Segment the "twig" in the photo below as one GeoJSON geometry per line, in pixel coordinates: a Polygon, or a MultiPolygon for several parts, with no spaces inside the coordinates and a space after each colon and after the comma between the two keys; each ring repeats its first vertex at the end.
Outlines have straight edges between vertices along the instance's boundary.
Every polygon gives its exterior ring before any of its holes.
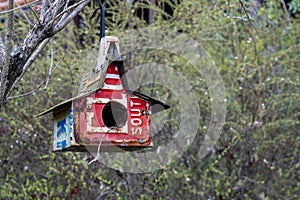
{"type": "MultiPolygon", "coordinates": [[[[38,15],[34,9],[33,9],[31,5],[29,5],[29,7],[34,14],[34,15],[38,22],[39,25],[40,23],[40,21],[38,15]]],[[[23,0],[27,3],[25,4],[28,4],[27,0],[23,0]]]]}
{"type": "MultiPolygon", "coordinates": [[[[20,10],[30,25],[31,27],[33,24],[33,22],[32,21],[23,10],[24,9],[20,9],[20,10]]],[[[16,0],[14,0],[14,1],[17,6],[17,7],[21,7],[20,6],[16,0]]],[[[27,3],[26,0],[25,2],[27,3]]]]}
{"type": "MultiPolygon", "coordinates": [[[[15,86],[20,80],[24,75],[24,74],[31,65],[33,62],[37,57],[40,52],[48,42],[49,40],[49,38],[48,38],[44,40],[43,41],[39,46],[38,49],[34,51],[26,62],[23,68],[21,75],[14,81],[13,82],[11,87],[6,91],[7,97],[10,95],[15,86]]],[[[52,32],[51,34],[53,35],[60,31],[77,15],[91,0],[83,0],[73,6],[80,5],[72,11],[63,21],[61,20],[60,19],[61,23],[58,23],[53,27],[52,32]]],[[[45,15],[47,15],[48,11],[49,13],[51,9],[47,9],[45,15]]],[[[53,7],[51,6],[54,5],[49,2],[47,2],[49,6],[50,3],[52,5],[49,7],[53,7]]],[[[43,4],[46,5],[46,4],[47,3],[43,4]]],[[[36,2],[39,0],[35,1],[36,2]]],[[[71,8],[70,6],[69,9],[71,8]]],[[[45,22],[45,17],[44,20],[45,22]]],[[[1,91],[0,93],[1,95],[1,91]]]]}
{"type": "Polygon", "coordinates": [[[37,49],[30,57],[25,64],[23,68],[22,73],[14,82],[12,85],[12,86],[9,91],[7,96],[9,96],[14,88],[15,86],[20,80],[24,75],[24,74],[35,60],[39,54],[43,49],[46,45],[50,39],[51,38],[48,38],[44,40],[37,49]]]}
{"type": "Polygon", "coordinates": [[[284,1],[285,0],[281,0],[281,3],[283,7],[285,14],[286,17],[288,22],[290,23],[290,17],[289,12],[284,1]]]}
{"type": "Polygon", "coordinates": [[[248,22],[249,21],[248,18],[245,18],[237,16],[228,16],[228,18],[235,19],[239,19],[245,22],[248,22]]]}
{"type": "Polygon", "coordinates": [[[44,17],[46,16],[46,12],[47,8],[49,5],[49,1],[47,0],[42,0],[42,7],[40,11],[40,22],[44,22],[44,17]]]}
{"type": "Polygon", "coordinates": [[[53,10],[55,10],[51,12],[53,12],[51,21],[48,23],[48,25],[53,26],[53,24],[54,24],[57,13],[60,6],[60,0],[54,0],[56,1],[52,4],[53,6],[53,10]]]}
{"type": "Polygon", "coordinates": [[[62,17],[60,16],[66,13],[72,9],[73,8],[83,3],[85,0],[83,0],[69,7],[66,6],[63,11],[64,12],[59,13],[56,17],[55,19],[58,19],[60,17],[62,17]]]}
{"type": "MultiPolygon", "coordinates": [[[[53,38],[51,41],[51,58],[49,72],[49,77],[51,75],[53,66],[54,56],[54,51],[53,42],[53,38]]],[[[49,80],[48,78],[45,84],[44,89],[48,89],[47,88],[49,80]]]]}
{"type": "Polygon", "coordinates": [[[71,0],[67,0],[66,4],[65,5],[63,10],[66,10],[68,8],[69,2],[71,0]]]}
{"type": "Polygon", "coordinates": [[[6,14],[12,11],[14,11],[20,9],[24,7],[28,7],[26,6],[31,5],[35,3],[39,2],[39,0],[35,0],[37,1],[34,1],[30,3],[20,6],[16,8],[12,8],[5,11],[0,12],[0,16],[2,14],[6,14]]]}
{"type": "Polygon", "coordinates": [[[11,97],[8,98],[8,100],[14,99],[27,96],[32,94],[39,90],[45,83],[49,81],[50,78],[55,71],[58,67],[64,58],[64,55],[58,62],[52,71],[51,74],[50,73],[47,77],[38,87],[31,91],[23,94],[11,97]]]}
{"type": "MultiPolygon", "coordinates": [[[[79,2],[78,3],[73,5],[73,6],[77,6],[66,18],[62,20],[62,19],[57,23],[53,30],[53,33],[57,33],[58,32],[66,26],[66,24],[68,24],[82,9],[91,1],[89,0],[83,0],[79,2]]],[[[72,6],[71,6],[67,9],[70,10],[72,6]]]]}
{"type": "Polygon", "coordinates": [[[253,27],[258,35],[258,32],[255,26],[254,25],[251,20],[252,20],[252,17],[250,16],[249,15],[247,11],[246,12],[246,7],[242,1],[243,0],[239,0],[239,2],[241,5],[243,10],[247,17],[249,25],[253,27]]]}
{"type": "Polygon", "coordinates": [[[68,14],[67,13],[70,9],[72,7],[71,5],[69,9],[68,7],[69,3],[69,0],[67,0],[67,1],[64,7],[63,11],[56,16],[55,15],[55,20],[56,20],[61,16],[60,20],[65,19],[68,14]],[[63,14],[61,17],[62,12],[63,14]]]}

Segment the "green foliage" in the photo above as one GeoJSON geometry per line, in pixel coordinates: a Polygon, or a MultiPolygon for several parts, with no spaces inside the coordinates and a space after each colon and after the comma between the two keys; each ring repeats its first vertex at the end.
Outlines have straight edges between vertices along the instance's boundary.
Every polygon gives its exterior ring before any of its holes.
{"type": "MultiPolygon", "coordinates": [[[[186,153],[179,159],[169,166],[162,166],[162,170],[143,174],[122,173],[99,164],[86,165],[92,157],[86,153],[54,153],[50,151],[52,125],[51,116],[35,118],[36,114],[72,96],[73,84],[78,82],[80,74],[92,67],[94,55],[89,53],[98,46],[96,18],[90,19],[91,14],[96,5],[92,4],[79,15],[84,21],[84,26],[69,25],[67,29],[53,38],[54,56],[54,67],[62,57],[63,59],[51,77],[46,91],[43,86],[31,95],[10,100],[0,114],[1,145],[0,152],[1,175],[0,199],[95,199],[101,194],[110,193],[104,199],[191,199],[298,199],[300,194],[299,173],[300,162],[299,155],[300,139],[299,130],[300,126],[299,91],[300,86],[299,55],[299,38],[300,26],[296,18],[287,20],[279,1],[267,1],[265,5],[259,8],[257,19],[249,21],[237,1],[226,1],[184,0],[179,6],[176,1],[162,0],[157,7],[141,1],[129,8],[122,0],[108,2],[107,34],[112,35],[127,29],[144,27],[148,24],[137,16],[138,8],[151,8],[155,10],[155,23],[150,26],[161,26],[184,33],[200,43],[213,59],[222,75],[226,90],[227,110],[226,123],[219,141],[211,152],[202,161],[198,157],[198,152],[210,119],[210,103],[208,91],[205,82],[196,82],[203,77],[192,69],[183,59],[160,52],[155,56],[136,55],[136,61],[127,63],[133,66],[142,62],[142,58],[149,62],[157,62],[168,65],[190,79],[198,98],[201,115],[199,130],[196,138],[186,153]],[[167,2],[174,10],[173,16],[169,15],[162,8],[167,2]]],[[[50,43],[18,85],[13,95],[19,95],[33,90],[45,80],[49,72],[51,49],[50,43]]],[[[172,135],[172,131],[177,129],[178,123],[176,116],[176,108],[168,113],[170,119],[168,128],[159,134],[156,143],[166,144],[172,135]]],[[[146,86],[140,89],[144,92],[163,99],[169,91],[159,85],[146,86]]],[[[16,45],[20,41],[27,26],[24,19],[20,16],[16,30],[16,45]]],[[[167,100],[175,105],[178,100],[173,93],[167,100]]],[[[294,0],[289,4],[295,6],[298,1],[294,0]]]]}
{"type": "Polygon", "coordinates": [[[300,12],[300,0],[293,0],[288,3],[289,10],[293,13],[295,13],[300,12]]]}

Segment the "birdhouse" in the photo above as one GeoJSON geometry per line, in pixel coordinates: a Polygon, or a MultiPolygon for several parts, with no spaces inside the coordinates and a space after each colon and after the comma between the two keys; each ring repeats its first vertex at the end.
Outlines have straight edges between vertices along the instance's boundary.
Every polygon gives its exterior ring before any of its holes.
{"type": "Polygon", "coordinates": [[[141,93],[129,89],[125,72],[124,64],[120,57],[119,44],[118,37],[108,37],[101,38],[98,58],[96,63],[96,67],[84,75],[78,92],[76,96],[61,103],[38,115],[40,116],[52,112],[53,114],[53,142],[52,147],[54,151],[73,151],[96,150],[101,143],[101,151],[133,150],[145,148],[152,146],[151,122],[152,114],[156,113],[169,108],[166,104],[141,93]]]}

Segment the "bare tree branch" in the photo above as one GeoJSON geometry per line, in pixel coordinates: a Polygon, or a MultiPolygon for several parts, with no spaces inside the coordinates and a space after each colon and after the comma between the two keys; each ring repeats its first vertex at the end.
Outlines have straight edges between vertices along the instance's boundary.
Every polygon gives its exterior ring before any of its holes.
{"type": "Polygon", "coordinates": [[[52,75],[61,63],[63,61],[64,57],[64,55],[58,62],[54,68],[44,81],[33,90],[29,92],[19,95],[11,97],[8,98],[8,100],[14,99],[26,96],[28,96],[34,93],[40,89],[44,84],[48,83],[49,80],[52,75]]]}
{"type": "MultiPolygon", "coordinates": [[[[255,26],[252,21],[256,16],[251,16],[248,12],[246,8],[246,6],[243,2],[242,0],[239,0],[240,6],[241,4],[242,9],[246,16],[248,20],[246,21],[250,24],[249,25],[253,27],[256,32],[257,34],[258,32],[255,26]]],[[[254,14],[253,12],[253,15],[257,15],[257,13],[255,13],[253,9],[254,14]]],[[[254,4],[258,3],[257,2],[253,0],[254,4]]]]}
{"type": "Polygon", "coordinates": [[[2,38],[0,38],[0,74],[2,70],[2,67],[3,69],[5,58],[4,60],[5,54],[5,46],[2,40],[2,38]]]}
{"type": "Polygon", "coordinates": [[[285,0],[281,0],[281,3],[285,13],[286,19],[289,23],[291,22],[290,19],[290,15],[286,5],[284,1],[285,0]]]}
{"type": "Polygon", "coordinates": [[[30,9],[33,13],[38,23],[40,24],[40,21],[38,15],[31,5],[25,0],[24,0],[28,5],[30,9]]]}
{"type": "Polygon", "coordinates": [[[74,9],[70,15],[68,15],[68,17],[61,21],[61,19],[54,28],[53,32],[56,33],[63,29],[81,10],[91,1],[89,0],[83,0],[77,3],[78,6],[75,8],[74,9]]]}
{"type": "MultiPolygon", "coordinates": [[[[52,73],[53,66],[54,60],[54,53],[55,55],[54,51],[55,52],[53,44],[53,39],[51,39],[51,56],[50,60],[51,58],[50,62],[49,73],[49,77],[52,73]]],[[[50,79],[48,79],[45,84],[44,89],[47,89],[48,84],[49,80],[50,79]]]]}
{"type": "Polygon", "coordinates": [[[54,22],[55,22],[55,18],[57,15],[62,6],[64,6],[64,4],[60,1],[62,0],[55,0],[55,2],[53,3],[51,7],[53,7],[53,11],[54,15],[53,13],[51,21],[48,23],[48,25],[53,26],[54,22]]]}
{"type": "Polygon", "coordinates": [[[51,38],[47,38],[47,39],[43,41],[35,51],[30,57],[26,63],[25,64],[23,68],[22,73],[16,80],[12,85],[11,89],[8,91],[8,95],[6,96],[9,96],[14,88],[15,86],[20,80],[24,75],[25,73],[29,68],[35,60],[39,54],[43,49],[49,41],[50,39],[51,38]]]}
{"type": "Polygon", "coordinates": [[[12,10],[8,13],[7,26],[6,40],[4,46],[5,49],[4,50],[3,65],[1,70],[0,83],[0,105],[4,103],[6,99],[5,96],[5,94],[7,87],[8,78],[10,61],[11,60],[10,55],[12,48],[13,28],[13,10],[12,12],[13,4],[13,0],[9,0],[8,3],[8,10],[12,10]]]}
{"type": "MultiPolygon", "coordinates": [[[[19,10],[21,11],[25,18],[32,27],[33,23],[32,21],[25,12],[21,9],[19,10]]],[[[16,0],[15,3],[17,6],[17,7],[21,7],[20,6],[16,0]]]]}
{"type": "Polygon", "coordinates": [[[0,12],[0,16],[2,14],[6,14],[12,11],[19,10],[20,9],[28,6],[36,3],[40,1],[38,0],[31,2],[27,4],[25,4],[16,8],[12,8],[5,11],[0,12]]]}
{"type": "Polygon", "coordinates": [[[48,10],[50,2],[49,4],[49,0],[42,0],[42,7],[40,11],[41,15],[40,13],[40,21],[43,22],[44,22],[45,15],[47,10],[48,10]]]}
{"type": "MultiPolygon", "coordinates": [[[[9,61],[5,68],[1,71],[1,77],[4,77],[0,81],[4,81],[0,86],[0,96],[1,100],[0,104],[4,102],[9,96],[14,88],[21,78],[31,65],[38,55],[42,50],[48,42],[51,37],[63,29],[91,0],[82,0],[76,3],[71,4],[69,0],[65,1],[61,0],[55,0],[53,3],[49,0],[42,0],[42,6],[39,19],[37,23],[33,24],[23,42],[20,46],[19,50],[13,55],[10,54],[11,50],[6,47],[10,45],[5,44],[5,50],[9,59],[9,61]]],[[[13,17],[12,13],[13,9],[13,0],[9,0],[12,2],[9,9],[9,19],[11,19],[7,21],[12,21],[13,17]]],[[[0,41],[0,47],[2,51],[2,46],[0,41]]]]}

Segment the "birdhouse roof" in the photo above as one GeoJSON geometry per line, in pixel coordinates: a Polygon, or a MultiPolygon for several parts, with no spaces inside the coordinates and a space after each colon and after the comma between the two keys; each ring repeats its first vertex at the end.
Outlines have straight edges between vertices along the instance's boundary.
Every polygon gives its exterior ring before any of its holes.
{"type": "MultiPolygon", "coordinates": [[[[40,117],[41,116],[60,109],[64,106],[70,103],[75,100],[88,96],[93,93],[102,88],[103,88],[104,84],[105,77],[107,72],[107,69],[109,65],[105,65],[99,72],[95,72],[94,70],[89,71],[85,76],[86,76],[92,79],[92,84],[87,84],[89,83],[83,84],[85,82],[84,77],[80,87],[79,92],[76,96],[66,100],[37,115],[36,117],[40,117]],[[84,87],[86,89],[81,89],[84,87]]],[[[121,83],[126,93],[130,95],[138,97],[148,102],[149,102],[152,107],[151,112],[152,110],[152,115],[163,110],[169,109],[171,107],[170,106],[160,101],[139,92],[130,90],[128,85],[126,76],[125,75],[125,71],[123,61],[114,61],[110,63],[115,65],[117,66],[119,75],[121,80],[121,83]]]]}

